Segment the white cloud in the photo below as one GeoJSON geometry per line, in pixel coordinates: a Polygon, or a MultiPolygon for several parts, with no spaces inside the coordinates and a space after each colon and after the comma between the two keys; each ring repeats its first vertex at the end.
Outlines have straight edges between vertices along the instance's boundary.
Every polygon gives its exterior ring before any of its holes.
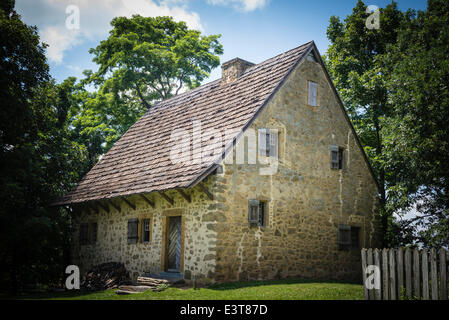
{"type": "Polygon", "coordinates": [[[265,7],[268,2],[268,0],[207,0],[210,4],[215,5],[232,6],[237,9],[246,12],[248,12],[265,7]]]}
{"type": "Polygon", "coordinates": [[[84,0],[17,0],[16,8],[26,24],[37,25],[43,42],[48,43],[47,54],[50,61],[58,64],[63,62],[64,53],[68,50],[86,40],[101,40],[107,37],[108,33],[111,28],[110,23],[113,17],[122,16],[131,17],[134,13],[149,17],[162,16],[173,16],[176,21],[185,21],[189,27],[203,31],[199,15],[195,12],[190,11],[187,6],[188,0],[165,0],[158,2],[154,0],[98,0],[94,1],[84,0]],[[66,28],[66,20],[68,16],[65,9],[70,5],[75,5],[79,7],[80,17],[80,29],[70,30],[66,28]]]}

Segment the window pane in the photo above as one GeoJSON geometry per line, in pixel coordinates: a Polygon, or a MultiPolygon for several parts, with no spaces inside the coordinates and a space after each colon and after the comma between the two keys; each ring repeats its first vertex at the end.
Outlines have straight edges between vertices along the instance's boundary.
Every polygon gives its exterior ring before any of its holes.
{"type": "Polygon", "coordinates": [[[339,169],[343,169],[343,149],[340,149],[338,153],[338,159],[339,169]]]}
{"type": "Polygon", "coordinates": [[[265,137],[266,150],[266,154],[265,154],[268,158],[270,155],[270,134],[267,129],[267,131],[265,137]]]}
{"type": "Polygon", "coordinates": [[[267,138],[266,129],[259,129],[258,132],[258,150],[259,155],[264,156],[266,156],[267,152],[267,138]]]}
{"type": "Polygon", "coordinates": [[[144,243],[148,243],[150,240],[150,219],[145,219],[144,221],[143,219],[142,234],[142,242],[144,243]]]}
{"type": "Polygon", "coordinates": [[[129,244],[133,243],[137,243],[138,237],[138,219],[132,219],[128,220],[128,242],[129,244]]]}
{"type": "Polygon", "coordinates": [[[251,211],[250,220],[253,221],[257,220],[257,208],[258,210],[257,206],[251,206],[251,211]]]}

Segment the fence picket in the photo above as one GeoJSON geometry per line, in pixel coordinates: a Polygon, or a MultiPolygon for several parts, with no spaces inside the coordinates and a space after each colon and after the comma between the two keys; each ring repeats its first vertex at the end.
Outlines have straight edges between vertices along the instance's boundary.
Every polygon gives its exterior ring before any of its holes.
{"type": "MultiPolygon", "coordinates": [[[[372,252],[373,250],[371,248],[367,250],[367,262],[368,266],[374,265],[373,264],[373,256],[372,252]]],[[[372,300],[374,299],[374,290],[372,289],[370,290],[368,290],[369,299],[372,300]]]]}
{"type": "Polygon", "coordinates": [[[398,289],[398,297],[400,297],[403,289],[404,287],[404,278],[403,259],[403,249],[401,248],[400,247],[397,251],[397,269],[398,289]]]}
{"type": "Polygon", "coordinates": [[[364,247],[361,251],[362,272],[363,283],[364,291],[364,296],[365,300],[368,300],[369,298],[368,289],[366,285],[366,278],[367,280],[366,273],[367,264],[366,259],[366,253],[367,251],[364,247]]]}
{"type": "Polygon", "coordinates": [[[406,285],[406,293],[407,297],[411,298],[412,296],[412,281],[411,256],[411,252],[409,248],[406,248],[405,253],[405,265],[406,285]]]}
{"type": "Polygon", "coordinates": [[[437,267],[436,256],[436,252],[434,248],[432,248],[430,253],[431,273],[431,292],[432,300],[438,300],[438,288],[437,267]]]}
{"type": "MultiPolygon", "coordinates": [[[[380,253],[378,249],[376,248],[374,251],[374,265],[378,268],[379,272],[381,270],[380,257],[380,253]]],[[[375,300],[382,300],[382,294],[381,287],[380,285],[379,289],[375,289],[375,300]]]]}
{"type": "Polygon", "coordinates": [[[414,290],[413,292],[415,297],[419,297],[421,296],[420,289],[420,265],[419,252],[418,248],[415,248],[413,252],[413,262],[414,260],[413,269],[413,276],[414,290]]]}
{"type": "Polygon", "coordinates": [[[388,270],[388,253],[387,249],[384,248],[382,251],[382,288],[383,300],[388,300],[389,298],[389,287],[388,283],[389,279],[388,270]]]}
{"type": "Polygon", "coordinates": [[[437,250],[434,248],[429,249],[391,248],[378,249],[365,248],[361,250],[361,258],[364,286],[364,296],[366,300],[397,300],[402,299],[404,295],[408,298],[415,298],[425,300],[448,300],[449,251],[443,248],[437,250]],[[380,287],[375,286],[373,289],[368,289],[367,282],[368,274],[366,272],[368,266],[375,266],[376,273],[379,272],[379,278],[373,280],[378,284],[380,280],[380,287]]]}
{"type": "Polygon", "coordinates": [[[396,282],[395,263],[395,250],[393,249],[389,249],[389,266],[390,294],[390,300],[395,300],[397,299],[396,282]]]}
{"type": "Polygon", "coordinates": [[[446,256],[446,252],[442,247],[440,250],[440,299],[443,300],[447,300],[448,296],[447,293],[447,289],[448,283],[447,285],[446,256]]]}
{"type": "Polygon", "coordinates": [[[425,248],[422,252],[422,277],[423,285],[422,296],[423,300],[429,300],[429,285],[428,260],[428,256],[427,251],[425,248]]]}

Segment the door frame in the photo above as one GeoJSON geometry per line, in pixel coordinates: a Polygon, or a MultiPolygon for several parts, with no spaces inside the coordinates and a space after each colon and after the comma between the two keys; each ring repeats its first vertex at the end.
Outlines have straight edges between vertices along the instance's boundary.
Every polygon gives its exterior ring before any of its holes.
{"type": "Polygon", "coordinates": [[[164,272],[168,270],[168,241],[167,237],[169,233],[169,229],[170,223],[169,224],[170,217],[181,217],[181,249],[180,264],[180,268],[179,272],[182,273],[184,272],[184,254],[185,222],[185,218],[183,214],[181,209],[173,209],[171,210],[167,210],[162,213],[162,237],[161,260],[161,270],[164,272]]]}

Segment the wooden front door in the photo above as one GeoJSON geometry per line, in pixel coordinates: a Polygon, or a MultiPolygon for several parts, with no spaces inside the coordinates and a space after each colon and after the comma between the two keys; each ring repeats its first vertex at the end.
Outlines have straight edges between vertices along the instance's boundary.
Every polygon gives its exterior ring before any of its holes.
{"type": "Polygon", "coordinates": [[[180,272],[181,258],[181,230],[182,228],[181,217],[177,216],[175,217],[169,217],[168,235],[167,248],[168,255],[167,260],[167,271],[172,272],[180,272]]]}

